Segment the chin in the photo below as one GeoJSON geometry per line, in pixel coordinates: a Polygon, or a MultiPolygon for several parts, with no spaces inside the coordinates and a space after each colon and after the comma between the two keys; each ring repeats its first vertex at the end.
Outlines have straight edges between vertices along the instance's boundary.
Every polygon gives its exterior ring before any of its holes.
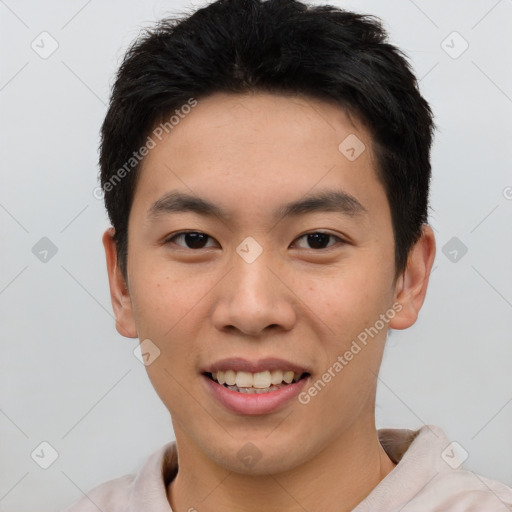
{"type": "Polygon", "coordinates": [[[224,446],[224,448],[211,450],[211,446],[206,447],[205,454],[216,464],[231,472],[243,475],[264,476],[286,472],[295,468],[309,459],[309,451],[304,442],[294,442],[291,437],[278,437],[272,442],[264,436],[256,437],[252,440],[232,442],[233,446],[224,446]]]}

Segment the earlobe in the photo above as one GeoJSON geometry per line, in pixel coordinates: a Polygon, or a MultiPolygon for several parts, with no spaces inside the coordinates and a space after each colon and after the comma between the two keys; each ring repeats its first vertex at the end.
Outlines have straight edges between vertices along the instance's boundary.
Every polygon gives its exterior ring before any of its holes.
{"type": "Polygon", "coordinates": [[[408,258],[407,267],[397,281],[395,291],[395,301],[401,304],[402,308],[398,314],[389,322],[389,326],[393,329],[406,329],[415,323],[418,317],[419,312],[425,299],[428,283],[436,252],[435,237],[432,228],[425,224],[422,228],[422,235],[411,250],[408,258]]]}
{"type": "Polygon", "coordinates": [[[114,228],[110,228],[105,231],[102,239],[105,251],[110,291],[111,300],[116,322],[116,329],[122,335],[129,338],[137,338],[137,331],[134,318],[131,300],[126,282],[122,273],[117,263],[117,249],[116,244],[113,238],[114,232],[114,228]]]}

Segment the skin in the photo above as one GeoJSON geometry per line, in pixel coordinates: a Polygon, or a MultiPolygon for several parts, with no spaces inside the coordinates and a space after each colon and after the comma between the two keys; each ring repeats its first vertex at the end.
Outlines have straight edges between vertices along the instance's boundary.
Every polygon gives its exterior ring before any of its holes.
{"type": "Polygon", "coordinates": [[[103,236],[117,332],[129,338],[150,339],[162,352],[146,369],[153,386],[171,414],[178,450],[179,472],[167,490],[173,511],[255,511],[352,510],[395,466],[378,442],[374,413],[377,378],[388,328],[404,329],[414,324],[424,300],[435,253],[434,231],[425,224],[422,236],[410,252],[406,271],[395,277],[394,242],[390,210],[383,186],[377,178],[371,138],[364,126],[333,104],[310,98],[261,93],[237,95],[219,93],[202,100],[144,159],[129,218],[127,283],[116,263],[116,249],[110,228],[103,236]],[[207,365],[224,358],[239,356],[251,360],[275,356],[310,368],[313,383],[343,354],[360,333],[396,304],[402,308],[326,386],[305,405],[293,400],[276,412],[260,415],[240,415],[227,410],[211,397],[200,374],[207,365]],[[270,214],[275,207],[321,189],[342,189],[356,198],[366,208],[366,215],[350,216],[335,212],[317,212],[275,221],[270,214]],[[226,221],[189,212],[162,215],[153,220],[147,215],[152,203],[174,189],[213,201],[231,212],[226,221]],[[337,148],[349,134],[355,134],[367,147],[355,161],[350,161],[337,148]],[[249,235],[264,249],[261,255],[250,265],[237,254],[236,247],[249,235]],[[166,243],[170,236],[188,229],[211,236],[200,249],[189,248],[183,236],[166,243]],[[262,457],[250,468],[236,454],[250,441],[262,457]],[[320,231],[334,235],[320,249],[312,247],[303,235],[320,231]]]}

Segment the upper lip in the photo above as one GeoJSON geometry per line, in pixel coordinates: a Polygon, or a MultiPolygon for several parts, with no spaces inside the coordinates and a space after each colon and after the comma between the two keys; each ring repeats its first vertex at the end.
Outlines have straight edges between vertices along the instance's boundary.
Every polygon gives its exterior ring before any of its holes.
{"type": "Polygon", "coordinates": [[[210,373],[227,370],[242,371],[253,373],[263,372],[267,370],[272,371],[272,370],[293,371],[299,374],[306,373],[310,373],[307,368],[283,359],[277,358],[267,358],[256,361],[252,361],[242,358],[235,357],[220,360],[210,365],[204,369],[203,373],[210,373]]]}

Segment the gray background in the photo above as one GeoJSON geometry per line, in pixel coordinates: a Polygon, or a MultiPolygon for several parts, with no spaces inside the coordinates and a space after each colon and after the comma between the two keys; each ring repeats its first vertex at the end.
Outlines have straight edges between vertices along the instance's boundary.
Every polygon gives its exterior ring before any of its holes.
{"type": "MultiPolygon", "coordinates": [[[[0,306],[2,335],[0,365],[0,511],[58,511],[101,482],[136,470],[150,452],[173,438],[169,415],[150,385],[143,366],[133,354],[137,342],[117,335],[111,310],[101,235],[108,224],[101,200],[95,199],[98,136],[115,70],[129,42],[155,18],[201,5],[175,1],[109,0],[44,1],[0,0],[0,44],[1,174],[0,203],[1,243],[0,306]],[[48,442],[59,456],[47,470],[39,466],[51,462],[51,448],[41,442],[48,442]],[[53,39],[59,46],[51,56],[39,54],[50,51],[53,39]]],[[[380,377],[377,408],[378,426],[417,428],[425,423],[438,425],[469,454],[466,468],[512,485],[512,336],[512,183],[511,162],[512,68],[511,64],[512,0],[354,1],[335,0],[332,4],[382,16],[393,41],[410,55],[423,92],[436,114],[438,129],[433,153],[432,220],[439,248],[427,298],[418,322],[410,329],[391,333],[380,377]]]]}

